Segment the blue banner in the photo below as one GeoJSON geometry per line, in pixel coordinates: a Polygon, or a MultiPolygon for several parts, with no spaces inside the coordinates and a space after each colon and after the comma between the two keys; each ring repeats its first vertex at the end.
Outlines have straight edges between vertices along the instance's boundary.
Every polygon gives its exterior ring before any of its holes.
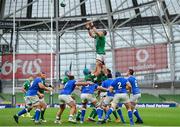
{"type": "Polygon", "coordinates": [[[8,108],[12,108],[12,105],[10,104],[0,104],[0,109],[8,108]]]}
{"type": "Polygon", "coordinates": [[[163,108],[176,107],[176,103],[139,103],[138,102],[137,107],[147,108],[145,107],[150,108],[163,108]]]}

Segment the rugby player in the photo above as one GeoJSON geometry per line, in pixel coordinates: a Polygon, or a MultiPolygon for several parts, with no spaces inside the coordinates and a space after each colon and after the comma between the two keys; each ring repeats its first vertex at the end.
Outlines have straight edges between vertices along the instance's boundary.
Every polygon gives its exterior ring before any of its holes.
{"type": "Polygon", "coordinates": [[[96,43],[96,56],[97,54],[96,61],[96,66],[95,70],[92,74],[94,75],[92,76],[98,76],[101,72],[102,70],[106,76],[107,74],[107,68],[106,68],[104,59],[105,55],[105,48],[106,38],[107,32],[105,30],[101,31],[97,31],[97,30],[93,23],[90,21],[91,22],[87,22],[86,25],[86,29],[87,29],[90,36],[95,39],[96,43]]]}
{"type": "Polygon", "coordinates": [[[135,76],[133,76],[134,72],[134,71],[133,69],[129,69],[127,72],[128,79],[126,79],[130,82],[132,90],[131,89],[132,94],[130,98],[131,105],[133,113],[136,117],[137,119],[135,123],[137,123],[142,124],[143,122],[142,118],[141,118],[137,109],[136,110],[136,105],[141,96],[140,87],[139,89],[138,82],[135,76]]]}
{"type": "Polygon", "coordinates": [[[61,124],[61,116],[66,106],[66,104],[70,107],[70,111],[68,121],[74,123],[76,123],[76,119],[75,121],[74,116],[76,112],[76,104],[74,100],[71,96],[71,95],[74,90],[76,86],[84,86],[94,84],[91,82],[81,82],[74,80],[74,76],[73,75],[69,75],[69,81],[64,85],[62,90],[60,90],[59,97],[58,97],[60,102],[60,106],[58,111],[56,115],[56,120],[53,122],[61,124]]]}
{"type": "MultiPolygon", "coordinates": [[[[44,75],[41,73],[40,77],[35,78],[32,82],[31,85],[26,93],[25,99],[26,105],[27,107],[22,110],[13,116],[13,117],[17,124],[19,120],[19,118],[20,116],[28,112],[32,107],[35,108],[36,112],[35,110],[35,121],[33,121],[37,124],[41,122],[39,120],[40,116],[41,108],[43,107],[41,102],[39,101],[38,92],[41,89],[43,89],[47,91],[51,91],[54,90],[50,87],[48,87],[44,86],[42,82],[43,82],[42,79],[42,78],[46,78],[46,75],[44,75]]],[[[39,96],[41,96],[40,94],[39,96]]]]}
{"type": "MultiPolygon", "coordinates": [[[[103,110],[101,108],[95,96],[93,96],[93,95],[95,91],[95,90],[99,90],[100,86],[99,88],[98,84],[94,83],[93,85],[83,86],[82,85],[81,92],[82,107],[81,112],[81,118],[80,123],[83,123],[84,121],[85,114],[87,106],[88,101],[89,102],[93,104],[93,105],[96,109],[96,110],[98,117],[98,121],[102,121],[103,110]]],[[[90,77],[85,80],[90,81],[91,81],[91,76],[88,76],[90,77]]],[[[100,89],[103,91],[107,91],[107,89],[103,88],[100,89]]]]}
{"type": "Polygon", "coordinates": [[[115,90],[115,94],[112,102],[111,103],[111,107],[107,112],[103,121],[102,122],[102,123],[106,123],[106,122],[110,115],[116,108],[119,102],[122,101],[120,102],[124,103],[125,106],[128,111],[128,116],[130,121],[130,125],[134,125],[133,117],[131,108],[131,104],[129,100],[128,93],[127,95],[127,90],[125,89],[131,90],[131,86],[127,79],[126,79],[122,77],[119,77],[117,78],[112,82],[110,88],[109,86],[109,91],[112,92],[115,90]]]}
{"type": "MultiPolygon", "coordinates": [[[[114,97],[114,92],[112,92],[108,91],[107,94],[107,96],[103,99],[102,104],[101,104],[104,109],[106,115],[106,110],[107,112],[109,108],[114,97]]],[[[104,88],[109,89],[109,87],[110,87],[112,82],[113,82],[111,71],[111,70],[108,69],[108,79],[102,82],[102,86],[100,87],[104,88]]],[[[120,108],[118,106],[117,109],[118,107],[117,111],[120,117],[122,123],[125,123],[124,118],[122,114],[122,112],[120,108]]],[[[114,109],[113,114],[116,120],[116,122],[119,122],[118,115],[117,117],[116,110],[115,111],[114,109]]],[[[120,77],[120,75],[115,75],[117,79],[117,77],[120,77]]]]}

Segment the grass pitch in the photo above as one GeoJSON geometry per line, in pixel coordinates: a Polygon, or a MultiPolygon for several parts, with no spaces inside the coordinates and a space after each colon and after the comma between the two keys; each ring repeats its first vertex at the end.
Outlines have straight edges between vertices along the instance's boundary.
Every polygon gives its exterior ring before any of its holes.
{"type": "MultiPolygon", "coordinates": [[[[136,126],[180,126],[180,108],[140,108],[139,111],[144,121],[144,124],[136,126]]],[[[16,124],[12,116],[22,109],[17,109],[13,108],[11,109],[0,109],[0,126],[35,126],[33,122],[28,118],[21,117],[19,120],[19,124],[16,124]]],[[[60,125],[54,124],[55,116],[56,113],[58,109],[56,108],[48,108],[46,112],[45,117],[47,121],[47,123],[43,123],[40,125],[38,126],[103,126],[97,124],[94,122],[90,122],[86,121],[82,124],[79,123],[75,124],[74,124],[67,122],[69,111],[69,109],[65,110],[65,111],[62,118],[62,124],[60,125]]],[[[122,109],[124,117],[126,121],[126,124],[118,123],[116,123],[114,122],[114,116],[110,116],[113,120],[112,122],[109,122],[103,125],[104,126],[129,126],[129,122],[127,114],[127,112],[124,108],[122,109]]],[[[89,109],[88,109],[86,114],[86,118],[87,118],[91,110],[89,109]]],[[[31,115],[34,114],[34,111],[31,111],[31,115]]]]}

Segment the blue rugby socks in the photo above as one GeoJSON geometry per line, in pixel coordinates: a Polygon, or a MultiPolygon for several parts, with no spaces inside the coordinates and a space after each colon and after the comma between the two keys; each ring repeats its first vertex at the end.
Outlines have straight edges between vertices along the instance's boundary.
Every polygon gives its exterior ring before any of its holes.
{"type": "Polygon", "coordinates": [[[18,113],[17,115],[18,117],[28,112],[28,110],[26,108],[24,109],[19,112],[18,113]]]}
{"type": "Polygon", "coordinates": [[[117,109],[117,111],[120,117],[122,123],[126,123],[125,122],[121,109],[119,109],[121,108],[117,109]]]}
{"type": "Polygon", "coordinates": [[[133,116],[133,114],[131,110],[128,110],[128,116],[130,121],[130,125],[134,125],[133,116]]]}

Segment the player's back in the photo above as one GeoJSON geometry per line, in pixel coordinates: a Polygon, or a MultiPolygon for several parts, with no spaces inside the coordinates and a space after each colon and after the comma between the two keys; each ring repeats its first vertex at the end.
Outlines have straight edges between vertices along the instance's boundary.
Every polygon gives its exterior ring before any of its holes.
{"type": "Polygon", "coordinates": [[[64,87],[60,92],[60,94],[66,95],[70,95],[73,91],[75,89],[76,83],[75,85],[76,81],[74,80],[69,80],[64,86],[64,87]]]}
{"type": "MultiPolygon", "coordinates": [[[[102,82],[102,87],[107,88],[108,89],[111,85],[113,81],[113,79],[108,79],[102,82]]],[[[112,93],[108,91],[107,94],[107,96],[114,96],[114,93],[112,93]]]]}
{"type": "Polygon", "coordinates": [[[38,94],[36,93],[40,90],[39,86],[39,83],[42,83],[42,79],[39,77],[35,78],[31,83],[31,85],[28,90],[26,94],[26,96],[33,96],[38,94]]]}
{"type": "Polygon", "coordinates": [[[30,80],[27,79],[23,84],[24,89],[25,89],[27,92],[30,86],[30,82],[31,84],[30,80]]]}
{"type": "Polygon", "coordinates": [[[132,92],[133,94],[137,94],[140,93],[140,89],[138,85],[138,82],[135,76],[130,76],[129,78],[128,76],[128,80],[130,83],[132,88],[132,92]]]}
{"type": "Polygon", "coordinates": [[[128,81],[128,80],[122,77],[119,77],[115,79],[111,84],[111,85],[114,89],[116,94],[117,93],[127,93],[126,86],[126,85],[128,81]]]}
{"type": "Polygon", "coordinates": [[[69,77],[67,76],[65,76],[62,81],[63,84],[65,84],[69,81],[69,77]]]}
{"type": "MultiPolygon", "coordinates": [[[[39,89],[39,92],[42,94],[46,93],[45,92],[45,90],[43,89],[39,89]]],[[[46,80],[44,79],[42,79],[42,83],[45,87],[46,85],[46,80]]]]}
{"type": "Polygon", "coordinates": [[[100,37],[96,35],[96,50],[97,54],[105,54],[105,45],[106,41],[105,36],[102,36],[100,37]]]}
{"type": "Polygon", "coordinates": [[[98,85],[97,84],[93,84],[93,85],[82,86],[81,91],[81,93],[87,94],[85,93],[90,94],[94,94],[94,91],[97,89],[98,85]]]}

